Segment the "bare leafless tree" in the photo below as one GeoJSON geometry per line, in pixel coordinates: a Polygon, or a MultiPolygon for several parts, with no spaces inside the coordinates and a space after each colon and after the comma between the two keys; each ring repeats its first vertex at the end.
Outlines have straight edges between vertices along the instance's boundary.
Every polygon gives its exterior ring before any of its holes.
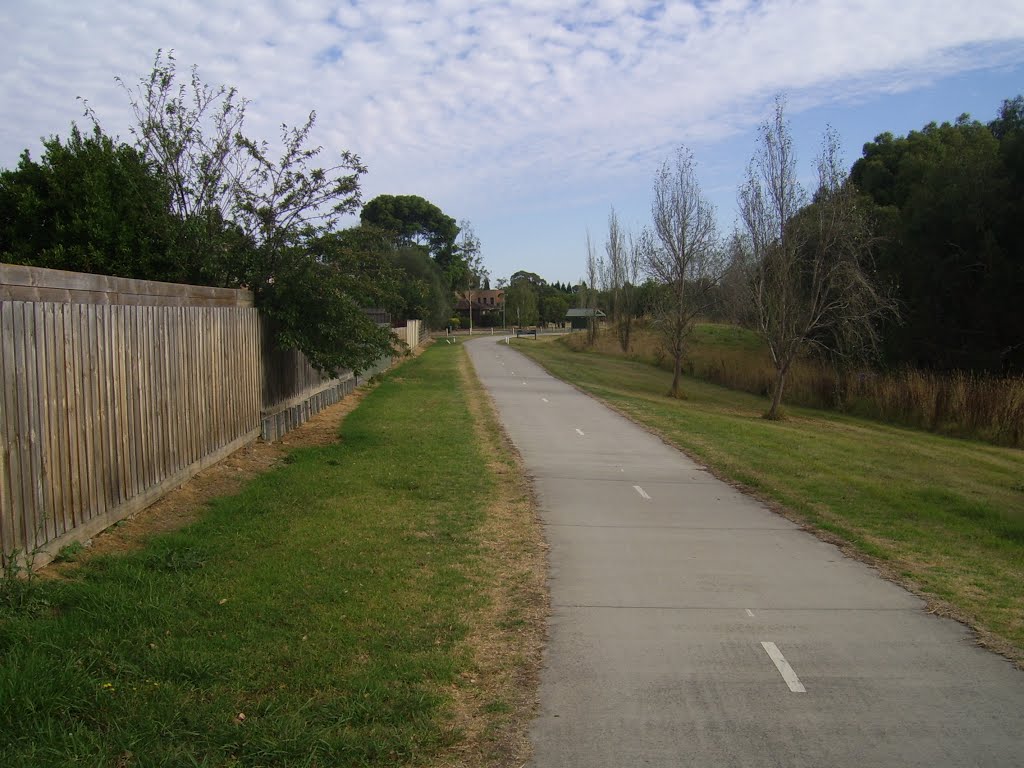
{"type": "Polygon", "coordinates": [[[639,253],[632,243],[633,238],[627,234],[620,224],[614,207],[611,207],[608,220],[608,237],[605,244],[607,259],[605,266],[604,284],[609,293],[612,323],[616,330],[620,346],[623,352],[629,352],[633,325],[637,314],[636,301],[636,285],[639,272],[639,253]]]}
{"type": "Polygon", "coordinates": [[[777,98],[773,116],[761,126],[758,148],[748,168],[747,178],[739,193],[740,211],[749,236],[754,263],[753,298],[759,330],[766,342],[777,374],[767,418],[778,419],[787,375],[802,351],[815,348],[834,356],[864,355],[877,348],[879,320],[896,313],[896,303],[874,282],[870,254],[871,230],[854,186],[849,182],[841,160],[837,136],[827,129],[817,164],[818,178],[816,195],[810,205],[798,179],[792,137],[784,113],[784,100],[777,98]]]}
{"type": "Polygon", "coordinates": [[[586,267],[587,271],[586,288],[580,294],[581,307],[588,310],[587,325],[588,336],[587,341],[589,345],[593,345],[596,340],[598,332],[598,320],[597,313],[598,309],[599,289],[604,270],[603,261],[596,254],[589,231],[586,234],[586,248],[587,254],[586,267]]]}
{"type": "Polygon", "coordinates": [[[756,327],[756,318],[751,301],[751,289],[753,284],[754,268],[749,237],[745,230],[734,229],[726,241],[727,266],[719,286],[718,295],[718,311],[725,321],[745,327],[756,327]]]}
{"type": "MultiPolygon", "coordinates": [[[[217,261],[223,250],[224,222],[233,219],[239,201],[238,190],[251,180],[252,168],[248,152],[236,139],[242,132],[248,102],[227,86],[212,87],[202,81],[195,65],[191,69],[185,83],[179,75],[173,51],[157,50],[150,73],[133,85],[119,77],[115,78],[127,96],[133,122],[129,129],[139,150],[158,170],[168,186],[171,212],[185,224],[176,231],[175,257],[182,263],[182,271],[194,280],[203,272],[203,280],[222,282],[228,279],[224,266],[217,261]]],[[[99,128],[98,115],[83,98],[86,116],[99,128]]]]}
{"type": "Polygon", "coordinates": [[[466,279],[471,290],[485,289],[489,287],[490,274],[483,262],[482,243],[471,222],[467,219],[462,219],[458,222],[459,232],[456,243],[458,253],[465,262],[467,275],[466,279]]]}
{"type": "Polygon", "coordinates": [[[248,101],[238,96],[236,89],[223,86],[213,87],[203,83],[195,66],[190,69],[187,84],[179,80],[174,52],[158,50],[150,73],[132,87],[121,78],[115,78],[127,94],[134,122],[130,129],[141,151],[157,165],[171,186],[173,212],[184,221],[216,210],[222,218],[229,219],[234,211],[237,187],[251,170],[249,154],[236,140],[242,130],[248,101]]]}
{"type": "Polygon", "coordinates": [[[640,247],[644,272],[662,286],[655,311],[655,325],[660,331],[665,349],[673,358],[673,380],[668,396],[681,397],[682,362],[688,338],[695,320],[708,306],[709,293],[721,278],[726,266],[725,254],[718,234],[715,209],[704,196],[696,175],[693,153],[681,146],[671,162],[666,160],[655,177],[652,210],[654,233],[641,236],[640,247]]]}

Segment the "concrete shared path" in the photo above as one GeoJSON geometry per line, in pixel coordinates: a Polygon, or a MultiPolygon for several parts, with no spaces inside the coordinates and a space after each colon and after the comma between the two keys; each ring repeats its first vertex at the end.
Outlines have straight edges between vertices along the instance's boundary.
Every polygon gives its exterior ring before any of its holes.
{"type": "Polygon", "coordinates": [[[490,338],[469,343],[471,357],[534,481],[550,550],[551,619],[540,692],[540,711],[531,731],[536,768],[660,766],[799,766],[868,768],[872,766],[1024,766],[1024,675],[1002,658],[974,646],[970,633],[955,622],[927,615],[920,600],[708,474],[702,467],[619,415],[554,378],[509,347],[490,338]]]}

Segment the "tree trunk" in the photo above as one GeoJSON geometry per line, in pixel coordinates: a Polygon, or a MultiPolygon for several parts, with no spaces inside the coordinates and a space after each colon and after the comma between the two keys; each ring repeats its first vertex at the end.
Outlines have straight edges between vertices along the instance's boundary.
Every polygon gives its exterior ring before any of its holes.
{"type": "Polygon", "coordinates": [[[770,420],[780,420],[782,417],[779,411],[781,403],[786,375],[786,370],[778,368],[776,381],[772,398],[772,402],[769,410],[764,416],[770,420]]]}
{"type": "Polygon", "coordinates": [[[619,323],[619,336],[620,346],[624,354],[629,354],[631,336],[631,319],[629,316],[625,316],[619,323]]]}
{"type": "Polygon", "coordinates": [[[670,397],[679,399],[683,396],[680,390],[682,352],[677,350],[674,354],[674,370],[671,388],[668,394],[670,397]]]}

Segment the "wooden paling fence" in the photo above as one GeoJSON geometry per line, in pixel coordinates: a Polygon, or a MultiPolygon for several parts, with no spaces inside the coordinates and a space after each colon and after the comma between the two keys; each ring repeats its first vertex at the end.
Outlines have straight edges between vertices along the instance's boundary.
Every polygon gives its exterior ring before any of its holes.
{"type": "MultiPolygon", "coordinates": [[[[392,364],[391,356],[383,357],[357,376],[348,370],[333,378],[328,378],[315,369],[299,350],[276,348],[273,343],[273,329],[268,322],[262,326],[263,358],[263,379],[261,425],[261,438],[271,441],[296,428],[321,410],[339,401],[352,392],[363,381],[392,364]]],[[[380,325],[390,325],[388,315],[379,310],[366,313],[380,325]]],[[[394,328],[396,340],[405,341],[408,332],[407,328],[394,328]]],[[[412,319],[409,323],[418,335],[421,321],[412,319]]],[[[408,345],[414,348],[422,342],[422,337],[418,336],[415,342],[408,345]]]]}
{"type": "Polygon", "coordinates": [[[263,359],[262,372],[262,388],[261,437],[266,440],[276,440],[289,431],[296,428],[325,407],[336,402],[355,389],[356,381],[351,372],[344,372],[340,377],[326,378],[311,365],[302,353],[297,350],[276,348],[273,344],[273,333],[269,323],[264,323],[262,330],[263,359]]]}
{"type": "Polygon", "coordinates": [[[274,351],[250,292],[143,281],[0,264],[0,449],[0,561],[18,555],[42,564],[67,543],[90,538],[104,528],[145,507],[199,471],[260,436],[274,438],[353,389],[357,381],[350,375],[324,380],[300,353],[274,351]]]}

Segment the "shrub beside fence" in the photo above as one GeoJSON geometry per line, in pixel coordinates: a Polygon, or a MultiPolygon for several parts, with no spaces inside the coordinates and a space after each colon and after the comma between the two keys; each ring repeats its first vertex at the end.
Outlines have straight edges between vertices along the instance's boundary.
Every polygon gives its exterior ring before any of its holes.
{"type": "Polygon", "coordinates": [[[348,371],[335,378],[326,378],[311,365],[299,350],[277,348],[273,342],[273,327],[265,319],[261,328],[262,360],[262,406],[260,416],[260,435],[264,440],[273,441],[299,426],[328,405],[335,403],[355,388],[354,376],[348,371]]]}
{"type": "MultiPolygon", "coordinates": [[[[347,371],[333,380],[322,377],[298,351],[274,349],[270,331],[254,306],[251,292],[134,280],[0,264],[0,544],[0,561],[7,562],[15,552],[42,565],[65,544],[84,539],[150,504],[198,472],[260,436],[274,440],[353,390],[360,380],[347,371]]],[[[364,377],[390,365],[388,356],[379,361],[364,377]]]]}
{"type": "MultiPolygon", "coordinates": [[[[348,370],[333,378],[326,378],[311,365],[302,353],[296,350],[282,350],[274,346],[272,328],[266,323],[263,328],[263,407],[261,415],[261,437],[265,440],[275,440],[299,426],[323,409],[341,400],[363,382],[391,365],[392,357],[383,357],[357,376],[348,370]]],[[[392,329],[397,341],[406,343],[411,350],[417,348],[428,336],[425,324],[418,320],[408,320],[406,325],[392,329]]],[[[381,325],[390,324],[387,313],[377,311],[367,313],[381,325]]]]}

